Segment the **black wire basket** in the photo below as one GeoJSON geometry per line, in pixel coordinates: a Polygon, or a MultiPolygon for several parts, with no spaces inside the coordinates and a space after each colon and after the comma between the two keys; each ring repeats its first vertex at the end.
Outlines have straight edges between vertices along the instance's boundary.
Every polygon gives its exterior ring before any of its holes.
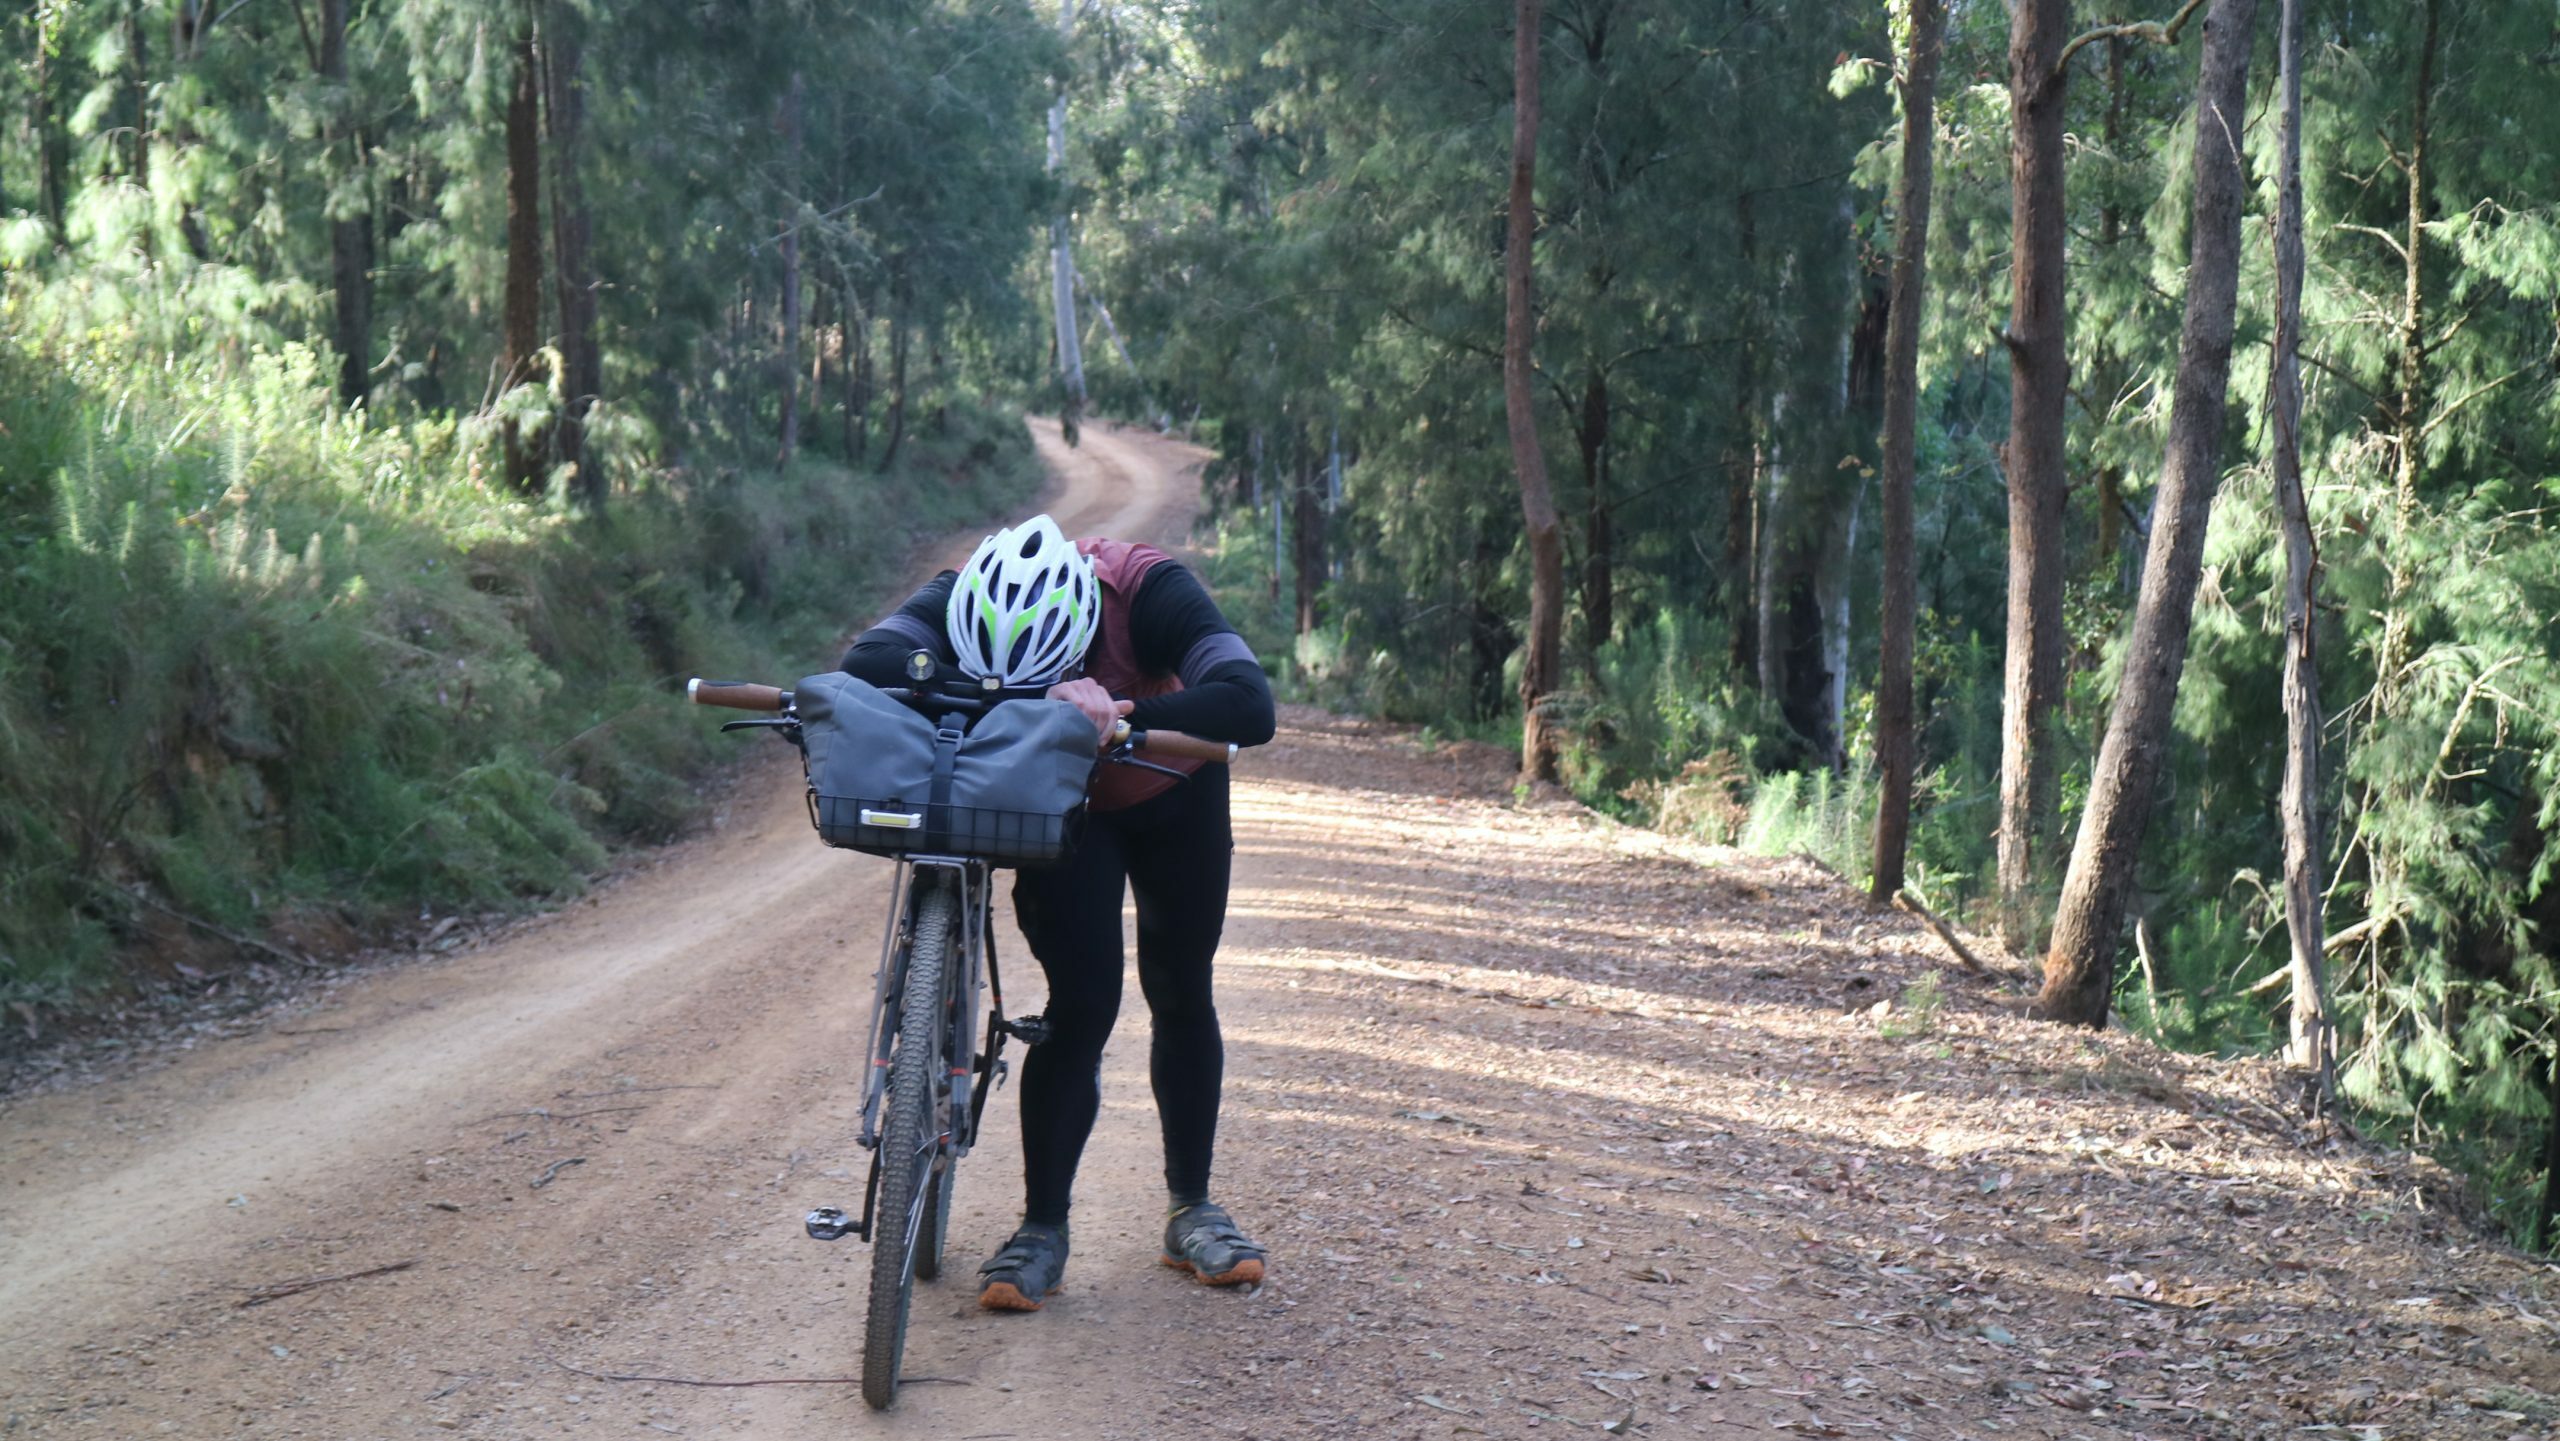
{"type": "Polygon", "coordinates": [[[893,858],[922,854],[975,858],[1005,867],[1035,867],[1054,863],[1071,852],[1085,813],[1082,805],[1062,815],[900,800],[819,795],[813,791],[809,797],[811,820],[827,845],[893,858]]]}

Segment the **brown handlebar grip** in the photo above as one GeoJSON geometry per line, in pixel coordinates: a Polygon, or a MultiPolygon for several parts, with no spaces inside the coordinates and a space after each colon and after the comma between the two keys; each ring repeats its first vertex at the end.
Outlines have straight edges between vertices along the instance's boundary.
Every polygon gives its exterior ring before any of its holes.
{"type": "Polygon", "coordinates": [[[753,711],[778,712],[786,708],[790,700],[790,693],[768,685],[740,682],[705,681],[699,677],[688,681],[687,694],[692,703],[753,711]]]}
{"type": "Polygon", "coordinates": [[[1216,764],[1231,764],[1238,748],[1233,744],[1208,740],[1179,732],[1157,731],[1141,731],[1133,734],[1132,747],[1137,754],[1148,757],[1193,760],[1216,764]]]}

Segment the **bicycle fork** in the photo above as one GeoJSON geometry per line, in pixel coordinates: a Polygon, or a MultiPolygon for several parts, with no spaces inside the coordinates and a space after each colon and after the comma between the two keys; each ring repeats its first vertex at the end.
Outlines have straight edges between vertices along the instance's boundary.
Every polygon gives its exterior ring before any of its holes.
{"type": "Polygon", "coordinates": [[[957,885],[959,934],[943,959],[948,975],[943,1057],[968,1058],[968,1064],[952,1063],[936,1085],[944,1128],[937,1145],[936,1171],[942,1171],[971,1151],[988,1097],[1010,1071],[1001,1053],[1008,1035],[1033,1046],[1047,1037],[1046,1023],[1037,1015],[1009,1021],[1004,1014],[991,928],[991,871],[984,863],[961,858],[916,855],[898,863],[874,991],[859,1144],[872,1153],[859,1220],[835,1204],[814,1208],[803,1221],[811,1238],[830,1242],[851,1234],[870,1242],[875,1224],[880,1160],[880,1114],[898,1039],[898,999],[906,986],[915,906],[927,887],[957,885]],[[974,1008],[981,975],[993,982],[994,997],[984,1051],[975,1047],[974,1008]]]}

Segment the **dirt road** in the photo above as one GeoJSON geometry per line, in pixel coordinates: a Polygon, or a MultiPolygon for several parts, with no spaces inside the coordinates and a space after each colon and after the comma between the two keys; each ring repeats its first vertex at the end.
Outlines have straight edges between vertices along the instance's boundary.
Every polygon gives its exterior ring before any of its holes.
{"type": "MultiPolygon", "coordinates": [[[[886,867],[815,843],[783,748],[741,774],[714,828],[574,906],[481,945],[374,974],[302,1014],[139,1075],[17,1101],[0,1115],[0,1432],[97,1436],[649,1436],[1028,1438],[1531,1436],[1586,1429],[1659,1436],[2282,1436],[2312,1425],[2368,1436],[2551,1436],[2553,1276],[2451,1224],[2392,1162],[2293,1134],[2266,1074],[2027,1025],[1980,1001],[1899,918],[1875,918],[1814,867],[1704,852],[1511,795],[1505,756],[1295,710],[1238,772],[1238,879],[1220,974],[1231,1066],[1218,1191],[1275,1252],[1273,1279],[1251,1296],[1204,1289],[1155,1264],[1161,1183],[1135,990],[1107,1069],[1104,1119],[1081,1177],[1069,1289],[1038,1316],[977,1314],[965,1274],[1012,1224],[1018,1149],[1008,1096],[960,1179],[953,1280],[920,1289],[904,1402],[873,1416],[849,1383],[857,1362],[865,1251],[802,1238],[806,1208],[859,1200],[855,1066],[886,867]],[[258,1287],[345,1276],[257,1305],[258,1287]]],[[[1198,453],[1146,435],[1092,432],[1072,455],[1043,436],[1068,528],[1176,540],[1187,530],[1198,453]]],[[[1017,1005],[1036,1005],[1036,975],[1016,964],[1017,1005]]]]}

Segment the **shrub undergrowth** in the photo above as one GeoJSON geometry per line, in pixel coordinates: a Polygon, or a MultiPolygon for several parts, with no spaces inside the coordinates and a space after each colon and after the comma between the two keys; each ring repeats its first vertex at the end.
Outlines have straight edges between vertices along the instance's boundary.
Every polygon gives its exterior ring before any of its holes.
{"type": "Polygon", "coordinates": [[[33,322],[21,306],[0,345],[0,1003],[71,1004],[117,976],[117,961],[158,912],[251,929],[298,908],[330,908],[360,926],[421,907],[506,906],[576,888],[617,843],[668,836],[696,806],[691,777],[726,749],[680,698],[682,677],[697,671],[788,678],[828,663],[835,638],[887,600],[914,539],[1017,504],[1038,474],[1026,437],[1007,416],[953,406],[943,434],[915,433],[891,475],[813,459],[782,470],[657,470],[617,457],[618,492],[601,515],[503,492],[472,421],[371,419],[333,405],[316,355],[296,347],[137,364],[128,333],[33,322]]]}

